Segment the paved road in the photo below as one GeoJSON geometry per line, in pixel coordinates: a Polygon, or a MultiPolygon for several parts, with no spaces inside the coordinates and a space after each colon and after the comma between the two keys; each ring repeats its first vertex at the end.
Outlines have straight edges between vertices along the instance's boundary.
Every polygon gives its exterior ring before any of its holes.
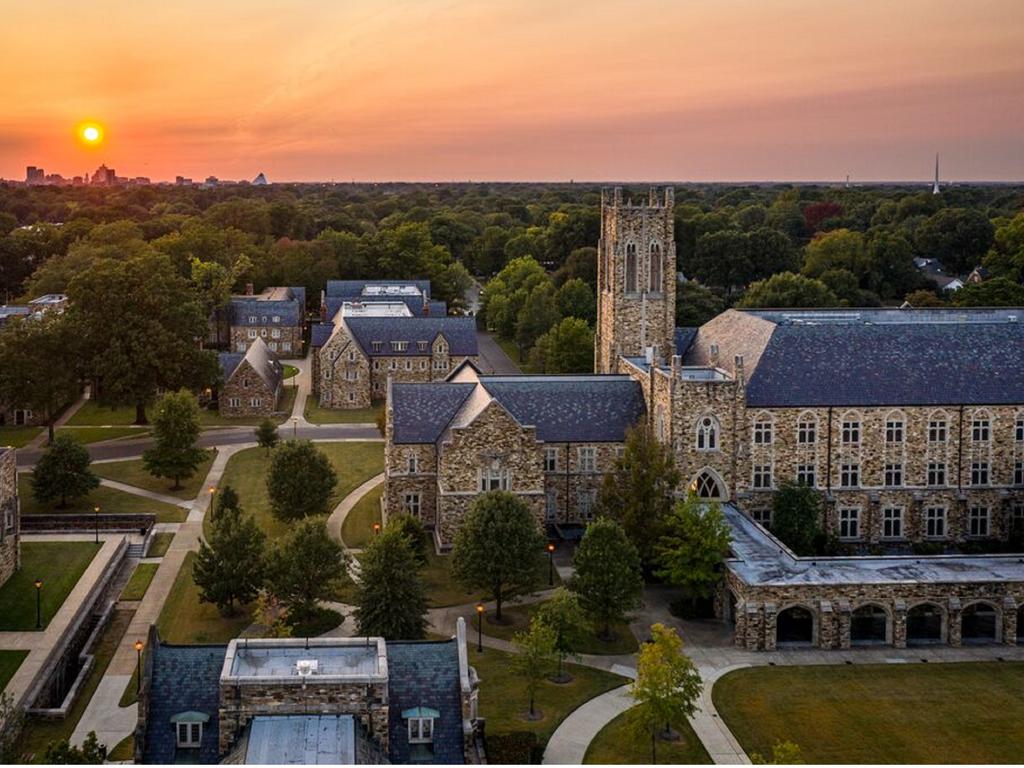
{"type": "Polygon", "coordinates": [[[514,374],[521,373],[520,369],[512,359],[508,357],[490,334],[478,331],[477,337],[481,368],[485,373],[514,374]]]}
{"type": "MultiPolygon", "coordinates": [[[[316,440],[366,439],[380,439],[380,434],[375,425],[361,424],[300,425],[294,430],[289,423],[280,427],[281,438],[289,439],[295,436],[301,439],[316,440]]],[[[89,452],[94,461],[125,459],[137,457],[154,443],[152,438],[143,438],[109,441],[88,446],[89,452]]],[[[198,442],[202,447],[213,447],[237,445],[254,442],[254,427],[230,427],[207,430],[201,435],[198,442]]],[[[34,465],[41,455],[41,450],[20,449],[16,452],[19,469],[34,465]]]]}

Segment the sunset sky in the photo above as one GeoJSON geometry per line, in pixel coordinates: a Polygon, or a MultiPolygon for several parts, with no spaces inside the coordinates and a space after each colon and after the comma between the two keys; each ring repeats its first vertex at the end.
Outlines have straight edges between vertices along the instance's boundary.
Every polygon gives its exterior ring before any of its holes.
{"type": "Polygon", "coordinates": [[[0,59],[0,176],[21,179],[30,163],[71,177],[106,163],[123,176],[251,178],[263,170],[270,180],[698,180],[921,179],[930,177],[935,152],[941,153],[944,179],[1024,180],[1024,0],[587,0],[417,0],[410,2],[347,0],[137,0],[127,1],[3,0],[0,59]],[[100,147],[86,147],[75,138],[76,127],[91,119],[106,129],[100,147]]]}

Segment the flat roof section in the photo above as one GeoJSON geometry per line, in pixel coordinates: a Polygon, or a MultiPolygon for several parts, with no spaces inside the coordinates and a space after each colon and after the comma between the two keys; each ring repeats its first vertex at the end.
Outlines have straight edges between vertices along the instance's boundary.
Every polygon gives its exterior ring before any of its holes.
{"type": "Polygon", "coordinates": [[[229,644],[221,677],[222,681],[244,682],[248,680],[272,680],[297,683],[306,680],[362,681],[387,680],[387,668],[384,641],[379,638],[323,638],[306,640],[298,639],[268,640],[234,640],[229,644]]]}

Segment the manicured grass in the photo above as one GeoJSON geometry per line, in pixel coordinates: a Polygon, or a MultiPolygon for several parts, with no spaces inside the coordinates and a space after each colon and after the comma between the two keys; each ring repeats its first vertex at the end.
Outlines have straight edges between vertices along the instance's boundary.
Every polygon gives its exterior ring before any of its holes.
{"type": "MultiPolygon", "coordinates": [[[[228,463],[221,481],[221,486],[230,485],[239,495],[241,506],[246,513],[254,515],[258,523],[271,539],[281,536],[290,528],[291,524],[277,519],[272,514],[266,484],[271,458],[264,448],[251,448],[239,452],[232,456],[228,463]]],[[[383,471],[383,444],[370,442],[317,443],[317,448],[328,456],[338,476],[338,482],[325,513],[331,512],[340,500],[359,485],[383,471]]],[[[211,522],[211,515],[207,515],[203,523],[208,533],[211,522]]]]}
{"type": "Polygon", "coordinates": [[[102,406],[92,400],[87,400],[67,423],[68,426],[126,426],[134,424],[136,415],[135,408],[125,406],[113,408],[102,406]]]}
{"type": "Polygon", "coordinates": [[[380,499],[384,486],[379,486],[368,493],[352,508],[343,523],[341,533],[344,544],[351,548],[363,548],[373,536],[373,525],[381,523],[380,499]]]}
{"type": "Polygon", "coordinates": [[[66,433],[71,435],[82,444],[89,444],[109,440],[124,438],[140,438],[148,436],[150,432],[148,428],[125,426],[123,427],[64,427],[57,430],[58,434],[66,433]]]}
{"type": "MultiPolygon", "coordinates": [[[[75,514],[92,513],[98,505],[102,513],[155,513],[157,522],[183,522],[189,512],[181,507],[153,500],[101,485],[85,497],[69,501],[67,509],[58,509],[55,503],[44,505],[39,503],[33,496],[31,484],[31,473],[21,473],[18,478],[22,515],[47,514],[75,514]]],[[[93,465],[98,468],[104,465],[93,465]]]]}
{"type": "MultiPolygon", "coordinates": [[[[499,624],[492,623],[493,611],[485,614],[483,625],[483,634],[511,641],[517,632],[526,631],[529,627],[530,621],[542,603],[536,603],[523,606],[503,606],[503,623],[499,624]]],[[[587,654],[624,654],[635,653],[638,649],[638,644],[627,623],[617,623],[611,627],[614,638],[609,641],[601,640],[594,631],[583,638],[577,652],[587,654]]],[[[465,618],[468,626],[476,627],[476,615],[467,614],[465,618]]]]}
{"type": "Polygon", "coordinates": [[[154,534],[150,541],[149,549],[145,556],[154,558],[163,557],[166,553],[175,535],[175,532],[163,531],[154,534]]]}
{"type": "Polygon", "coordinates": [[[774,667],[743,669],[727,674],[713,686],[713,704],[748,754],[770,755],[774,743],[787,740],[799,745],[806,763],[1018,763],[1024,751],[1024,730],[1020,726],[1024,713],[1024,663],[943,663],[937,664],[774,667]]]}
{"type": "MultiPolygon", "coordinates": [[[[433,541],[429,539],[427,547],[427,563],[422,573],[430,607],[441,607],[474,603],[491,598],[481,590],[468,591],[457,582],[452,574],[451,566],[452,558],[450,554],[440,556],[435,553],[433,541]]],[[[538,570],[538,590],[548,589],[548,561],[545,557],[538,570]]],[[[558,587],[562,584],[556,571],[554,575],[554,586],[558,587]]],[[[503,605],[503,615],[507,606],[503,605]]]]}
{"type": "Polygon", "coordinates": [[[187,500],[194,499],[202,489],[203,483],[216,454],[210,449],[207,453],[207,459],[200,464],[192,477],[181,480],[181,489],[173,490],[173,480],[155,477],[145,470],[142,459],[92,464],[92,470],[101,477],[135,486],[142,489],[187,500]]]}
{"type": "MultiPolygon", "coordinates": [[[[267,417],[262,416],[240,417],[229,417],[221,416],[217,410],[211,409],[201,409],[200,414],[200,424],[204,427],[224,427],[257,426],[267,417]]],[[[298,387],[285,385],[282,390],[281,398],[274,415],[270,416],[271,420],[280,425],[284,423],[290,417],[298,387]]]]}
{"type": "Polygon", "coordinates": [[[321,407],[312,393],[306,400],[304,415],[308,422],[320,424],[345,423],[375,423],[379,414],[384,409],[384,404],[380,403],[369,408],[361,409],[330,409],[321,407]]]}
{"type": "Polygon", "coordinates": [[[21,566],[0,589],[0,631],[36,630],[36,597],[35,579],[41,579],[44,585],[40,591],[42,625],[44,629],[63,603],[99,550],[101,545],[90,542],[73,541],[69,542],[21,542],[21,566]]]}
{"type": "Polygon", "coordinates": [[[486,647],[481,655],[472,644],[469,651],[469,663],[475,667],[481,679],[480,692],[480,714],[486,719],[488,735],[528,730],[536,733],[541,747],[546,744],[552,733],[566,716],[580,705],[600,694],[627,683],[628,679],[604,671],[573,664],[566,665],[574,680],[564,686],[545,680],[536,692],[536,705],[543,717],[531,722],[523,717],[528,711],[529,700],[524,677],[510,666],[511,654],[486,647]]]}
{"type": "Polygon", "coordinates": [[[42,762],[47,746],[54,741],[70,738],[97,688],[134,614],[132,610],[115,610],[106,627],[100,635],[93,649],[95,663],[84,681],[81,692],[64,720],[55,720],[28,718],[17,747],[17,752],[21,757],[21,762],[42,762]]]}
{"type": "Polygon", "coordinates": [[[136,567],[131,577],[122,592],[120,598],[121,600],[132,601],[142,600],[158,568],[158,564],[154,563],[140,563],[136,567]]]}
{"type": "Polygon", "coordinates": [[[7,684],[17,671],[25,657],[28,655],[28,651],[18,650],[0,650],[0,691],[4,690],[7,684]]]}
{"type": "Polygon", "coordinates": [[[133,760],[134,756],[134,734],[126,737],[109,751],[107,756],[108,762],[129,762],[133,760]]]}
{"type": "Polygon", "coordinates": [[[296,367],[289,364],[283,364],[282,372],[282,376],[284,380],[288,380],[296,376],[299,372],[299,368],[296,367]]]}
{"type": "Polygon", "coordinates": [[[514,340],[506,340],[494,335],[493,337],[498,345],[520,370],[524,373],[531,373],[535,372],[528,362],[529,349],[521,360],[518,346],[514,340]]]}
{"type": "MultiPolygon", "coordinates": [[[[627,712],[618,716],[602,729],[590,744],[585,755],[584,764],[651,764],[651,739],[645,734],[638,734],[630,726],[627,712]]],[[[713,762],[689,723],[673,725],[680,737],[676,741],[656,740],[656,756],[659,764],[689,765],[696,764],[712,764],[713,762]]]]}
{"type": "Polygon", "coordinates": [[[157,626],[162,639],[172,644],[224,643],[237,636],[251,623],[251,606],[237,607],[235,615],[224,617],[213,604],[199,602],[200,593],[192,578],[192,568],[196,553],[188,552],[157,621],[157,626]]]}
{"type": "Polygon", "coordinates": [[[19,448],[30,442],[38,435],[42,432],[44,428],[32,426],[6,426],[0,428],[0,446],[19,448]]]}

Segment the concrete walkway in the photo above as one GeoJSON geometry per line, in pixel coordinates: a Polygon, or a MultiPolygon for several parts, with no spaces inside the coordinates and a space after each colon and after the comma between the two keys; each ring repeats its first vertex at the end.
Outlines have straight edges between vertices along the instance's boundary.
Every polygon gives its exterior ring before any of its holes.
{"type": "Polygon", "coordinates": [[[183,508],[190,509],[194,502],[167,495],[162,494],[144,489],[117,481],[101,478],[100,481],[101,485],[127,493],[163,503],[183,508]]]}
{"type": "Polygon", "coordinates": [[[353,507],[366,495],[385,481],[385,473],[380,473],[361,484],[342,499],[329,516],[326,522],[328,532],[331,537],[342,544],[350,552],[356,551],[347,546],[341,536],[341,532],[344,521],[353,507]]]}
{"type": "MultiPolygon", "coordinates": [[[[54,423],[54,431],[66,425],[67,423],[90,398],[89,388],[87,386],[80,397],[60,415],[54,423]]],[[[48,429],[44,426],[43,431],[23,447],[23,450],[36,450],[44,448],[48,439],[48,429]]]]}
{"type": "Polygon", "coordinates": [[[297,368],[299,372],[291,381],[297,388],[296,394],[289,420],[282,425],[282,429],[286,426],[290,427],[293,420],[297,420],[299,427],[309,426],[304,414],[306,400],[311,391],[311,361],[308,356],[301,359],[291,359],[282,361],[297,368]]]}
{"type": "Polygon", "coordinates": [[[604,727],[616,717],[631,708],[633,702],[628,693],[629,686],[622,686],[600,695],[586,702],[568,715],[560,724],[552,735],[544,752],[542,764],[577,765],[582,764],[585,754],[590,743],[604,727]]]}
{"type": "Polygon", "coordinates": [[[131,679],[131,675],[105,675],[101,680],[90,701],[89,705],[79,721],[70,739],[71,745],[80,745],[91,731],[95,731],[99,742],[112,750],[117,744],[134,731],[137,721],[138,704],[134,704],[121,708],[119,701],[131,679]]]}

